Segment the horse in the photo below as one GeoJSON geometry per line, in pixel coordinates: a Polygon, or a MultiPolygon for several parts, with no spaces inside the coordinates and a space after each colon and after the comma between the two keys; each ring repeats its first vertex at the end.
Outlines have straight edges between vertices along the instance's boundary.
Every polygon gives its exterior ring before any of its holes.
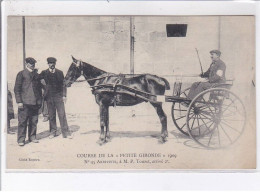
{"type": "Polygon", "coordinates": [[[162,126],[161,131],[160,137],[158,141],[162,143],[166,142],[166,138],[168,137],[167,124],[167,117],[162,108],[162,102],[153,101],[148,100],[141,94],[146,94],[154,96],[159,95],[164,95],[165,91],[170,89],[169,82],[164,78],[149,74],[116,74],[110,73],[100,69],[80,60],[75,59],[72,55],[73,61],[70,66],[65,77],[64,81],[65,87],[70,87],[80,76],[84,76],[84,77],[92,89],[92,92],[95,96],[96,103],[99,105],[100,117],[100,136],[98,142],[104,143],[110,140],[109,123],[109,106],[132,106],[146,101],[150,102],[155,109],[159,117],[162,126]],[[128,90],[140,91],[140,94],[135,94],[128,90]],[[119,89],[115,89],[118,85],[126,87],[119,89]],[[110,88],[105,86],[110,86],[110,88]]]}

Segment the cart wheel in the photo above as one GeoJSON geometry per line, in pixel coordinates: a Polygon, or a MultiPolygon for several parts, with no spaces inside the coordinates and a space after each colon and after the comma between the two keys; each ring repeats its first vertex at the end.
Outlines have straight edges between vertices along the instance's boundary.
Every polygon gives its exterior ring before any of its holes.
{"type": "MultiPolygon", "coordinates": [[[[189,136],[186,126],[186,113],[188,109],[188,104],[186,104],[182,102],[173,102],[172,106],[172,110],[171,112],[173,121],[178,130],[187,136],[189,136]]],[[[187,98],[190,88],[186,88],[180,95],[180,97],[187,98]]]]}
{"type": "Polygon", "coordinates": [[[196,96],[192,101],[189,106],[186,117],[187,129],[190,136],[193,140],[202,146],[211,149],[218,149],[227,147],[234,143],[240,137],[244,130],[246,121],[246,113],[245,108],[241,100],[232,92],[226,89],[220,88],[213,88],[204,91],[196,96]]]}

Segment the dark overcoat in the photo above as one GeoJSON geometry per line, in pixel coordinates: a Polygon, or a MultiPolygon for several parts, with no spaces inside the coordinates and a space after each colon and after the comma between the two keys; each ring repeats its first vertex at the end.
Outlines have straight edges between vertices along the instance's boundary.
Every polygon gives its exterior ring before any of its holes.
{"type": "Polygon", "coordinates": [[[36,68],[33,72],[29,72],[29,70],[28,69],[24,69],[17,74],[14,90],[16,102],[19,103],[28,104],[28,102],[32,101],[33,96],[29,95],[28,91],[30,87],[31,83],[34,95],[36,99],[36,105],[40,106],[42,102],[42,85],[39,79],[39,75],[36,68]]]}
{"type": "MultiPolygon", "coordinates": [[[[55,72],[57,80],[54,84],[55,84],[54,88],[56,88],[56,92],[55,90],[56,95],[54,96],[59,97],[65,97],[67,92],[67,89],[64,84],[64,75],[62,71],[56,68],[55,67],[55,72]]],[[[44,79],[46,85],[43,87],[45,88],[44,95],[44,99],[46,100],[50,97],[51,93],[50,78],[52,74],[48,68],[40,73],[40,79],[44,79]]]]}

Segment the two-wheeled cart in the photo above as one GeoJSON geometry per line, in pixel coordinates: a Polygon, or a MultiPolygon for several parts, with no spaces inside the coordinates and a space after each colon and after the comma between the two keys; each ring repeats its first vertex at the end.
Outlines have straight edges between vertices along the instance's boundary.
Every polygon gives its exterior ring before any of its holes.
{"type": "MultiPolygon", "coordinates": [[[[210,88],[200,93],[190,101],[187,96],[190,89],[190,87],[182,91],[176,91],[179,92],[179,97],[173,96],[167,98],[167,101],[173,102],[172,109],[172,118],[175,125],[180,132],[191,138],[201,146],[211,149],[217,149],[226,147],[236,142],[244,131],[246,120],[246,113],[245,108],[241,100],[237,95],[230,91],[231,85],[232,87],[234,81],[230,80],[223,84],[215,84],[210,88]]],[[[174,83],[178,85],[179,83],[174,83]]]]}
{"type": "MultiPolygon", "coordinates": [[[[192,139],[201,146],[211,149],[218,149],[226,147],[236,142],[243,132],[245,127],[246,119],[246,113],[245,108],[240,98],[230,90],[233,84],[233,80],[229,80],[225,83],[213,85],[211,88],[200,93],[194,98],[192,100],[188,98],[188,93],[190,88],[181,91],[181,82],[174,82],[173,96],[158,96],[117,83],[113,84],[105,84],[92,86],[92,90],[98,90],[105,92],[114,93],[114,95],[124,93],[141,99],[145,101],[154,103],[171,102],[172,103],[172,118],[175,125],[179,131],[192,139]]],[[[104,77],[94,79],[103,79],[104,77]]]]}

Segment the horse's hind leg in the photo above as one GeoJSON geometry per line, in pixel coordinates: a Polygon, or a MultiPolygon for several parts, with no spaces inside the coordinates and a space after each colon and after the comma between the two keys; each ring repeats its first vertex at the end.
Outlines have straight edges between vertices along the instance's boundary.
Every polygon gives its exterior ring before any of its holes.
{"type": "Polygon", "coordinates": [[[160,119],[160,120],[162,127],[161,132],[161,136],[159,141],[161,142],[165,142],[166,141],[166,137],[168,137],[167,124],[167,117],[162,108],[162,103],[157,103],[159,104],[153,103],[151,103],[156,110],[157,113],[160,119]]]}
{"type": "Polygon", "coordinates": [[[106,106],[105,110],[106,108],[105,115],[105,120],[106,130],[106,134],[105,135],[106,139],[110,139],[109,124],[109,106],[106,106]]]}
{"type": "Polygon", "coordinates": [[[101,127],[100,136],[100,140],[101,142],[105,142],[105,135],[104,131],[105,123],[105,107],[102,102],[101,104],[100,102],[99,106],[100,110],[100,129],[101,127]]]}

